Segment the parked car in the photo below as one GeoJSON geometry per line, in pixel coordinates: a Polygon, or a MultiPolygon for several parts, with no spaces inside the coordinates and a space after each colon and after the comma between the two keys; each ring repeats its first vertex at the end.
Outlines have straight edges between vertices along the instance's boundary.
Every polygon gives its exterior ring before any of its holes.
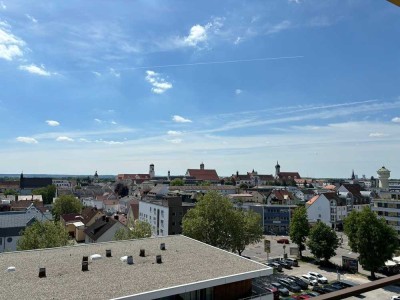
{"type": "Polygon", "coordinates": [[[267,266],[269,266],[275,269],[280,272],[282,272],[282,266],[280,264],[273,262],[272,263],[268,263],[267,266]]]}
{"type": "Polygon", "coordinates": [[[280,298],[279,294],[279,290],[275,287],[267,285],[266,287],[265,285],[265,289],[269,291],[273,294],[273,300],[279,300],[280,298]]]}
{"type": "Polygon", "coordinates": [[[307,294],[304,294],[300,295],[294,296],[295,298],[293,299],[299,300],[310,299],[311,297],[311,296],[307,294]]]}
{"type": "Polygon", "coordinates": [[[341,283],[342,282],[337,281],[330,284],[330,285],[335,288],[339,290],[342,289],[347,288],[348,286],[341,283]]]}
{"type": "Polygon", "coordinates": [[[293,265],[291,266],[298,267],[298,261],[295,259],[291,258],[287,258],[286,261],[291,263],[293,265]]]}
{"type": "Polygon", "coordinates": [[[318,282],[323,284],[328,283],[328,282],[327,278],[320,274],[316,272],[308,272],[308,275],[310,275],[317,279],[318,282]]]}
{"type": "Polygon", "coordinates": [[[292,292],[297,293],[301,292],[301,288],[294,282],[290,280],[286,279],[279,279],[278,282],[285,286],[288,290],[292,292]]]}
{"type": "Polygon", "coordinates": [[[290,243],[288,239],[284,238],[280,239],[279,240],[278,238],[277,243],[284,244],[289,244],[290,243]]]}
{"type": "Polygon", "coordinates": [[[337,291],[338,289],[330,285],[324,285],[321,287],[327,291],[327,293],[328,293],[337,291]]]}
{"type": "Polygon", "coordinates": [[[325,289],[324,289],[320,286],[314,286],[312,289],[313,292],[316,292],[320,294],[325,294],[327,293],[325,289]]]}
{"type": "Polygon", "coordinates": [[[303,280],[308,284],[314,286],[318,285],[318,280],[314,277],[310,275],[306,274],[302,275],[301,274],[301,279],[303,280]]]}
{"type": "Polygon", "coordinates": [[[282,267],[287,269],[291,269],[291,265],[287,262],[283,260],[279,260],[276,262],[282,266],[282,267]]]}
{"type": "Polygon", "coordinates": [[[307,292],[307,296],[308,295],[312,297],[316,297],[320,295],[320,293],[313,291],[311,292],[307,292]]]}
{"type": "Polygon", "coordinates": [[[395,295],[393,296],[392,296],[390,300],[400,300],[400,295],[395,295]]]}
{"type": "Polygon", "coordinates": [[[298,277],[294,276],[288,276],[289,279],[293,281],[298,285],[299,285],[301,289],[305,290],[308,289],[308,283],[305,282],[305,281],[298,277]]]}
{"type": "Polygon", "coordinates": [[[276,288],[278,289],[280,295],[285,297],[288,296],[289,296],[289,290],[281,284],[277,282],[272,282],[271,285],[276,288]]]}

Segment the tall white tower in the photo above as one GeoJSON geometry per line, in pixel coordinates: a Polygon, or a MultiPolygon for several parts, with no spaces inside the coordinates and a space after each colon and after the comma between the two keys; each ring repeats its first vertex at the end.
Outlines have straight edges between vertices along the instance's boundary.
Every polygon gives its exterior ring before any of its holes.
{"type": "Polygon", "coordinates": [[[379,187],[383,189],[388,189],[389,178],[390,176],[390,171],[383,166],[377,172],[377,173],[379,176],[379,187]]]}
{"type": "Polygon", "coordinates": [[[149,173],[150,178],[156,177],[155,176],[155,171],[154,164],[150,164],[149,173]]]}

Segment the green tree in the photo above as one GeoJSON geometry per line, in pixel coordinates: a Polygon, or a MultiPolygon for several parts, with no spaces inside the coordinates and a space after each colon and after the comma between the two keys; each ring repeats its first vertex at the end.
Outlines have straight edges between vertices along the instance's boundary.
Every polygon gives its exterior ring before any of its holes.
{"type": "Polygon", "coordinates": [[[211,184],[211,182],[209,181],[203,181],[198,185],[203,186],[210,186],[211,184]]]}
{"type": "Polygon", "coordinates": [[[232,228],[232,252],[238,252],[239,255],[241,255],[247,245],[258,242],[260,241],[263,235],[263,228],[261,225],[261,216],[255,212],[250,210],[249,211],[237,210],[235,212],[235,219],[234,228],[232,228]]]}
{"type": "Polygon", "coordinates": [[[241,254],[245,246],[261,239],[262,235],[262,228],[260,219],[251,212],[249,213],[236,210],[228,198],[215,191],[211,191],[199,198],[195,207],[187,212],[183,219],[183,234],[216,247],[231,251],[237,251],[241,254]]]}
{"type": "Polygon", "coordinates": [[[183,180],[180,178],[176,178],[174,179],[170,182],[170,186],[183,186],[184,184],[183,180]]]}
{"type": "Polygon", "coordinates": [[[299,252],[300,257],[302,257],[302,250],[305,250],[305,245],[306,239],[309,233],[309,225],[307,217],[307,211],[305,207],[297,207],[294,211],[292,218],[290,222],[290,227],[289,231],[290,239],[298,246],[299,252]]]}
{"type": "Polygon", "coordinates": [[[32,194],[33,193],[35,195],[42,195],[44,205],[45,204],[51,204],[53,201],[54,196],[55,198],[56,192],[56,186],[54,185],[49,185],[49,186],[33,190],[32,194]]]}
{"type": "Polygon", "coordinates": [[[371,209],[370,207],[366,207],[360,212],[352,211],[344,222],[344,230],[349,239],[349,245],[353,252],[359,252],[359,262],[363,267],[365,269],[371,271],[371,277],[375,279],[375,273],[379,267],[383,266],[386,261],[392,259],[394,253],[398,246],[398,238],[396,230],[387,224],[383,218],[379,218],[371,209]]]}
{"type": "Polygon", "coordinates": [[[18,194],[15,190],[11,189],[8,189],[4,191],[4,195],[6,196],[11,195],[17,196],[18,194]]]}
{"type": "Polygon", "coordinates": [[[32,225],[28,226],[24,231],[23,229],[21,237],[17,243],[17,250],[26,250],[48,248],[64,246],[68,245],[68,233],[64,227],[57,222],[47,221],[43,222],[35,221],[32,225]]]}
{"type": "Polygon", "coordinates": [[[122,228],[117,231],[114,236],[115,241],[116,240],[122,240],[135,239],[151,237],[152,233],[151,230],[151,226],[148,222],[137,220],[136,220],[133,228],[129,229],[130,228],[122,228]]]}
{"type": "Polygon", "coordinates": [[[127,196],[129,194],[129,190],[128,186],[125,185],[121,183],[118,183],[115,187],[114,192],[120,196],[121,198],[127,196]]]}
{"type": "Polygon", "coordinates": [[[322,222],[317,222],[317,224],[312,227],[309,234],[309,239],[307,243],[311,253],[318,259],[324,259],[326,263],[327,261],[336,254],[335,250],[339,247],[339,241],[335,231],[332,230],[329,226],[322,222]]]}
{"type": "Polygon", "coordinates": [[[52,212],[54,219],[58,221],[59,220],[61,215],[63,214],[74,213],[80,213],[82,209],[82,205],[79,199],[78,199],[71,195],[63,195],[59,197],[54,201],[52,212]]]}

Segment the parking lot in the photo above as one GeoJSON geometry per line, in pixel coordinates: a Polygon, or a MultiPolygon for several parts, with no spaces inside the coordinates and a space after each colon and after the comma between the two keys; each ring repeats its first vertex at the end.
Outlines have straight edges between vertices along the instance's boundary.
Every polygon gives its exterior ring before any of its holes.
{"type": "MultiPolygon", "coordinates": [[[[290,269],[283,269],[283,272],[279,272],[271,276],[270,281],[276,281],[281,278],[291,275],[300,276],[309,272],[316,272],[326,277],[330,283],[339,279],[349,281],[355,284],[360,284],[369,282],[369,279],[363,274],[350,274],[343,272],[339,274],[336,270],[331,270],[323,268],[316,264],[299,261],[299,267],[293,267],[290,269]]],[[[247,247],[243,254],[253,260],[263,263],[267,263],[267,255],[270,260],[276,258],[283,258],[284,253],[289,254],[288,257],[294,257],[290,255],[290,247],[294,247],[297,245],[291,244],[285,245],[285,249],[282,244],[277,243],[277,240],[281,238],[289,238],[287,237],[266,236],[266,238],[271,240],[271,252],[268,256],[264,251],[264,243],[262,242],[247,247]]],[[[381,300],[389,299],[394,295],[400,295],[400,287],[396,286],[387,286],[387,287],[368,292],[356,297],[350,297],[346,299],[367,299],[375,300],[377,299],[381,300]]],[[[358,256],[347,249],[345,244],[344,247],[337,251],[337,255],[331,260],[334,262],[340,264],[341,262],[341,255],[356,257],[358,256]]],[[[308,256],[311,255],[306,251],[303,253],[308,256]]],[[[365,270],[363,273],[368,274],[365,270]]]]}

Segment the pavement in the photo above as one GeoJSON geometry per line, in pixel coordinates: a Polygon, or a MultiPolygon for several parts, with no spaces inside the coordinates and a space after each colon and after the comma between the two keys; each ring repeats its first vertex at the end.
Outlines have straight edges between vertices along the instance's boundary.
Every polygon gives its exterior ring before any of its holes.
{"type": "MultiPolygon", "coordinates": [[[[327,277],[329,281],[337,280],[339,275],[341,280],[348,280],[358,284],[370,282],[367,276],[369,276],[371,272],[364,270],[359,264],[358,273],[354,274],[351,274],[344,272],[339,273],[335,270],[330,270],[311,263],[299,261],[299,267],[294,267],[290,270],[284,269],[283,274],[292,275],[300,275],[308,273],[310,271],[318,272],[327,277]]],[[[290,255],[290,248],[297,248],[297,245],[291,243],[287,245],[277,243],[277,240],[284,238],[291,240],[286,236],[277,236],[265,235],[264,238],[271,241],[270,245],[271,253],[267,254],[264,250],[264,241],[250,245],[241,254],[249,257],[254,260],[262,263],[266,263],[268,259],[277,258],[282,258],[286,254],[290,257],[295,257],[295,255],[290,255]]],[[[368,292],[356,297],[351,297],[346,299],[361,299],[382,300],[389,299],[394,295],[400,295],[400,286],[387,286],[387,287],[368,292]]],[[[358,254],[352,252],[348,245],[347,237],[343,234],[343,243],[336,251],[336,255],[329,260],[338,265],[342,265],[342,255],[353,258],[357,258],[358,254]]],[[[303,251],[303,256],[312,257],[312,254],[307,250],[303,251]]],[[[338,237],[342,236],[339,232],[338,237]]]]}

